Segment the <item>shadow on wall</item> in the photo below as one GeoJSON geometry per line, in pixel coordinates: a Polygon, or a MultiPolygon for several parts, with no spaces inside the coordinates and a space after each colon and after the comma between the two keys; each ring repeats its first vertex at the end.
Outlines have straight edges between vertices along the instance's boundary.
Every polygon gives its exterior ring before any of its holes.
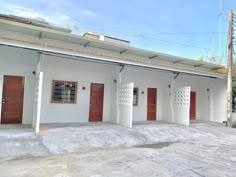
{"type": "Polygon", "coordinates": [[[236,110],[234,109],[232,113],[232,127],[235,128],[236,128],[236,110]]]}

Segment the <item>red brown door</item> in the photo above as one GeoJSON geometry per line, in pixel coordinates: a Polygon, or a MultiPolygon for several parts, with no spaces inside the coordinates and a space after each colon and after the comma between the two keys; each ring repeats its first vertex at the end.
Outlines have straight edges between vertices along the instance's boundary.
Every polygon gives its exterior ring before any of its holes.
{"type": "Polygon", "coordinates": [[[147,120],[156,120],[157,104],[157,89],[155,88],[148,88],[147,93],[147,120]]]}
{"type": "Polygon", "coordinates": [[[24,90],[24,77],[14,76],[4,76],[3,87],[2,106],[1,119],[1,123],[4,124],[13,124],[22,123],[23,104],[24,90]]]}
{"type": "Polygon", "coordinates": [[[102,121],[103,117],[103,107],[104,89],[104,84],[92,83],[91,82],[90,99],[90,105],[89,118],[89,122],[95,122],[102,121]]]}
{"type": "Polygon", "coordinates": [[[190,97],[190,120],[196,120],[196,92],[192,91],[191,90],[190,97]]]}

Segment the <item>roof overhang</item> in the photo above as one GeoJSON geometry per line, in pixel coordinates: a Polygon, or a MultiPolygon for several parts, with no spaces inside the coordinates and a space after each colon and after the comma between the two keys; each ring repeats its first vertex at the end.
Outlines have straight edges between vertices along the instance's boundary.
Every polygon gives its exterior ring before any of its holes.
{"type": "Polygon", "coordinates": [[[9,30],[20,33],[36,36],[39,38],[45,38],[57,40],[75,44],[83,45],[85,47],[89,46],[94,48],[103,49],[119,53],[121,55],[126,54],[144,57],[150,60],[156,60],[168,62],[173,65],[179,63],[186,66],[186,69],[175,69],[167,67],[159,66],[136,62],[126,61],[122,60],[91,56],[73,52],[57,50],[58,49],[51,49],[40,46],[36,46],[27,44],[20,44],[13,41],[2,41],[0,45],[3,45],[22,48],[39,51],[40,52],[48,53],[60,55],[77,57],[90,59],[99,61],[106,62],[120,63],[132,66],[145,67],[156,69],[169,71],[190,74],[209,77],[220,78],[226,77],[224,75],[206,71],[201,71],[201,69],[207,69],[211,70],[224,68],[224,66],[210,63],[202,62],[171,55],[140,49],[123,45],[120,45],[113,43],[91,39],[76,35],[53,30],[15,22],[0,19],[0,29],[9,30]],[[196,68],[195,71],[192,71],[187,68],[187,66],[192,66],[190,67],[196,68]]]}
{"type": "Polygon", "coordinates": [[[175,70],[165,67],[149,65],[147,64],[141,64],[139,63],[126,61],[120,60],[109,59],[101,57],[97,57],[89,56],[81,54],[70,52],[65,52],[47,49],[43,49],[42,47],[38,47],[26,46],[19,45],[7,43],[3,44],[3,42],[1,45],[6,46],[19,48],[23,49],[32,50],[36,51],[42,54],[58,56],[66,58],[68,58],[68,57],[76,60],[80,60],[93,61],[104,63],[111,63],[120,65],[124,65],[142,68],[146,68],[158,70],[162,71],[166,71],[174,73],[178,73],[194,75],[199,76],[214,78],[223,78],[226,76],[218,74],[214,74],[207,72],[201,72],[187,71],[175,69],[175,70]]]}

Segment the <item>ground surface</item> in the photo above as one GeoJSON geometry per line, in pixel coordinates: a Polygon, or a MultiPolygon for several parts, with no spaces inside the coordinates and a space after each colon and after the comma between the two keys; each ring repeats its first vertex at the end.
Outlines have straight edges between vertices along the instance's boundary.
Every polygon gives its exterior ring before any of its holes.
{"type": "Polygon", "coordinates": [[[218,177],[236,176],[236,129],[228,128],[219,124],[193,123],[189,127],[171,124],[159,123],[152,123],[150,124],[136,124],[133,129],[124,128],[120,126],[109,124],[93,124],[81,126],[77,125],[64,127],[55,126],[45,130],[43,135],[35,135],[32,129],[26,127],[22,128],[4,128],[0,127],[0,177],[10,177],[14,176],[19,177],[42,177],[46,176],[65,177],[135,177],[178,176],[183,177],[194,176],[207,176],[218,177]]]}

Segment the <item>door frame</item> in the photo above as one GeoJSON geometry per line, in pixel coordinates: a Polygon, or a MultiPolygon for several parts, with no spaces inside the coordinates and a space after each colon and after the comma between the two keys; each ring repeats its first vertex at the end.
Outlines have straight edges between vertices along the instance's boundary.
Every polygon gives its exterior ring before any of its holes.
{"type": "Polygon", "coordinates": [[[189,112],[189,120],[196,120],[197,114],[196,116],[197,112],[197,92],[195,91],[190,91],[190,99],[189,112]],[[194,93],[195,97],[195,107],[194,108],[195,112],[194,119],[191,119],[191,113],[190,115],[191,107],[191,93],[194,93]]]}
{"type": "Polygon", "coordinates": [[[16,77],[22,77],[23,79],[23,90],[22,101],[21,116],[21,122],[18,124],[22,124],[23,123],[24,105],[25,93],[26,77],[25,75],[21,75],[9,74],[3,74],[2,77],[2,83],[1,81],[2,86],[2,90],[1,92],[2,94],[0,98],[1,105],[0,108],[0,124],[7,124],[9,123],[4,123],[2,122],[3,114],[3,108],[2,110],[3,106],[2,101],[4,94],[4,78],[5,76],[16,77]]]}
{"type": "Polygon", "coordinates": [[[157,107],[158,93],[158,89],[155,87],[147,87],[147,102],[146,100],[147,106],[146,105],[147,109],[147,115],[146,113],[147,116],[146,121],[157,121],[157,107]],[[155,89],[156,91],[156,107],[155,120],[148,120],[148,89],[155,89]]]}
{"type": "Polygon", "coordinates": [[[104,103],[105,89],[105,84],[103,83],[91,82],[90,85],[90,89],[89,104],[89,109],[88,118],[88,122],[103,122],[104,108],[104,103]],[[102,108],[102,114],[101,121],[91,121],[90,116],[91,105],[90,107],[91,103],[91,98],[92,88],[92,84],[99,84],[103,85],[103,93],[102,108]]]}

